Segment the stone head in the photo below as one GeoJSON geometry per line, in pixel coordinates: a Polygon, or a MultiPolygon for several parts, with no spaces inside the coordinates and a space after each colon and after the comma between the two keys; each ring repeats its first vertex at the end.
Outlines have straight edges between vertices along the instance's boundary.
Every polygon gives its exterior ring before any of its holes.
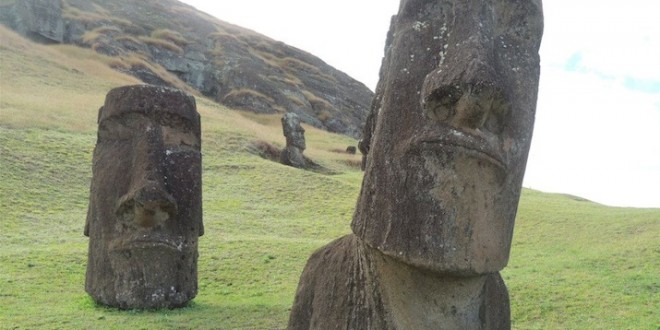
{"type": "Polygon", "coordinates": [[[89,206],[84,235],[90,236],[86,289],[98,302],[121,308],[152,308],[181,306],[194,297],[197,291],[197,255],[198,237],[203,234],[201,189],[201,154],[200,117],[196,110],[194,98],[178,90],[154,86],[138,85],[117,88],[110,91],[98,116],[98,137],[93,156],[92,177],[89,206]]]}
{"type": "Polygon", "coordinates": [[[374,127],[370,141],[366,172],[352,227],[354,232],[368,244],[386,254],[412,265],[439,272],[466,276],[500,271],[508,261],[514,223],[534,122],[539,73],[539,48],[543,26],[541,0],[403,0],[398,15],[392,19],[381,75],[372,111],[376,111],[374,127]]]}
{"type": "Polygon", "coordinates": [[[305,131],[301,125],[300,118],[294,113],[289,112],[284,115],[281,120],[283,128],[283,133],[286,138],[286,145],[296,147],[302,151],[306,149],[306,144],[304,135],[305,131]]]}

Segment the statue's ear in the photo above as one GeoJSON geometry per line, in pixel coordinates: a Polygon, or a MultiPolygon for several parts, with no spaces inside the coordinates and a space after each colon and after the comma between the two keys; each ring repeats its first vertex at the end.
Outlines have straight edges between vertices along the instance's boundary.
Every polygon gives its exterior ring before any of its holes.
{"type": "Polygon", "coordinates": [[[92,215],[92,207],[91,202],[88,208],[88,210],[85,224],[84,229],[84,235],[88,237],[89,237],[89,231],[90,223],[92,215]]]}
{"type": "Polygon", "coordinates": [[[97,118],[97,125],[100,121],[102,112],[103,112],[104,108],[105,107],[101,106],[98,111],[97,118]]]}

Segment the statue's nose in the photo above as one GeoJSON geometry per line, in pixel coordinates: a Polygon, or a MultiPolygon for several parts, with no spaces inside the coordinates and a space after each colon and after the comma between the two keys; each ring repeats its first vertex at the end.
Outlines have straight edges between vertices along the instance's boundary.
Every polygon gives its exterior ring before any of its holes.
{"type": "Polygon", "coordinates": [[[464,27],[453,32],[448,38],[448,47],[446,56],[436,69],[429,73],[425,78],[421,93],[421,105],[426,115],[430,118],[458,128],[478,129],[482,127],[493,112],[499,113],[506,110],[506,99],[502,91],[496,71],[494,43],[494,18],[492,13],[485,11],[479,1],[458,2],[455,9],[455,25],[464,27]]]}
{"type": "Polygon", "coordinates": [[[491,112],[496,110],[504,104],[503,98],[499,90],[492,83],[480,85],[472,85],[472,84],[448,86],[445,88],[439,88],[423,102],[425,112],[429,118],[445,123],[458,128],[477,129],[483,127],[491,112]]]}
{"type": "Polygon", "coordinates": [[[155,227],[163,224],[169,219],[174,217],[177,212],[176,200],[160,186],[152,182],[131,193],[127,194],[120,202],[116,212],[119,217],[127,222],[140,227],[147,228],[155,227]]]}
{"type": "Polygon", "coordinates": [[[132,169],[130,191],[121,197],[116,209],[116,215],[126,223],[146,228],[157,226],[174,217],[177,211],[177,205],[175,199],[167,192],[163,167],[165,150],[162,138],[162,131],[159,125],[154,124],[146,127],[144,134],[134,141],[132,169]]]}

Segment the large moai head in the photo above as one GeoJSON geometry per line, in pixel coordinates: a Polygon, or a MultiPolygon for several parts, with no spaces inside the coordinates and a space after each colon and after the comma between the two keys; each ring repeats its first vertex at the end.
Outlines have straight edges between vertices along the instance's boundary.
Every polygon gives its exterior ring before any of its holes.
{"type": "Polygon", "coordinates": [[[201,152],[200,117],[196,110],[194,98],[180,91],[156,86],[137,85],[117,88],[110,91],[98,116],[98,137],[93,156],[91,191],[85,233],[90,238],[86,279],[86,291],[99,303],[121,308],[169,308],[182,306],[197,295],[197,280],[198,237],[203,234],[202,211],[201,152]]]}
{"type": "Polygon", "coordinates": [[[402,0],[398,15],[392,19],[381,76],[372,109],[375,113],[371,136],[365,139],[370,145],[360,149],[368,150],[366,173],[352,226],[354,232],[368,244],[386,254],[411,265],[439,272],[464,276],[494,272],[503,268],[508,260],[513,228],[534,122],[539,73],[539,48],[543,27],[541,0],[402,0]]]}

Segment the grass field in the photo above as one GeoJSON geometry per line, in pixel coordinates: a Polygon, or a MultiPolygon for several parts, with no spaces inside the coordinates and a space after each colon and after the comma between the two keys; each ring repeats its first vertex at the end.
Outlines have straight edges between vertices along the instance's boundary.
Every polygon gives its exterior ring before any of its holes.
{"type": "MultiPolygon", "coordinates": [[[[278,116],[259,116],[235,112],[198,97],[198,109],[203,119],[203,192],[205,235],[200,239],[199,294],[188,307],[176,310],[144,311],[124,311],[98,306],[83,292],[88,239],[83,234],[91,172],[91,154],[96,138],[96,114],[109,88],[135,83],[135,79],[108,69],[105,58],[68,46],[40,46],[28,42],[0,27],[0,214],[0,329],[284,329],[301,269],[311,251],[350,231],[349,225],[363,173],[353,165],[360,157],[331,152],[356,143],[352,139],[307,127],[307,156],[335,174],[331,175],[294,169],[265,160],[249,151],[252,142],[263,141],[281,147],[284,143],[278,116]]],[[[525,190],[521,201],[509,266],[503,271],[511,296],[514,329],[660,329],[660,209],[636,209],[607,207],[561,195],[525,190]]]]}

